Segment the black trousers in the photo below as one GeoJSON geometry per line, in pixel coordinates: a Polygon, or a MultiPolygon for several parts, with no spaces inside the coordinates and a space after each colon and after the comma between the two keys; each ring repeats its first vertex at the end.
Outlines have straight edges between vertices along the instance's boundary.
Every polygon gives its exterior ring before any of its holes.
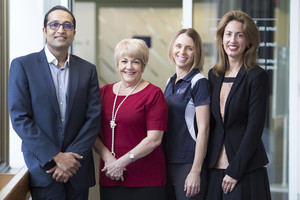
{"type": "Polygon", "coordinates": [[[100,199],[103,200],[166,200],[166,190],[165,186],[142,187],[132,187],[116,186],[112,187],[106,186],[100,186],[100,199]]]}
{"type": "Polygon", "coordinates": [[[78,190],[74,189],[70,183],[62,183],[54,182],[49,185],[50,186],[44,187],[30,187],[30,191],[32,198],[32,200],[88,200],[89,188],[81,190],[78,190]]]}
{"type": "Polygon", "coordinates": [[[185,180],[192,167],[192,163],[178,163],[174,164],[167,164],[167,182],[168,200],[203,200],[205,199],[207,184],[207,170],[205,164],[203,164],[202,169],[200,176],[200,191],[198,194],[191,198],[187,198],[184,189],[185,180]]]}

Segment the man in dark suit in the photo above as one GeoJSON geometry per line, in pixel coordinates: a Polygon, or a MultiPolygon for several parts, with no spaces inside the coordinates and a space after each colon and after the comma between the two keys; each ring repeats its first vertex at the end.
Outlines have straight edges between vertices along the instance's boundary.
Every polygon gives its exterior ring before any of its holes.
{"type": "Polygon", "coordinates": [[[42,51],[14,59],[11,64],[9,80],[8,93],[9,110],[13,127],[22,140],[22,150],[26,164],[30,173],[30,191],[33,199],[53,199],[57,200],[64,199],[88,199],[88,189],[95,184],[94,167],[92,152],[92,147],[100,130],[101,102],[96,67],[92,64],[76,56],[68,54],[68,50],[74,39],[75,35],[76,21],[72,13],[63,6],[55,6],[45,15],[43,32],[46,40],[46,46],[42,51]]]}

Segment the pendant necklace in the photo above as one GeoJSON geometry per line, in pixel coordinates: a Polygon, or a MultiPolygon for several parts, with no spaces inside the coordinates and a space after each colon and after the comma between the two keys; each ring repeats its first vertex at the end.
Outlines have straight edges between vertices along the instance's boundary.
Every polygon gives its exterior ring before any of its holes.
{"type": "Polygon", "coordinates": [[[121,85],[121,81],[117,91],[117,93],[114,100],[112,112],[112,120],[110,122],[110,126],[112,130],[112,139],[111,152],[114,157],[115,157],[114,146],[115,126],[116,128],[117,124],[115,122],[117,114],[118,111],[123,102],[127,99],[130,94],[135,90],[137,86],[141,83],[142,79],[140,79],[140,80],[133,88],[125,97],[118,106],[115,112],[115,108],[116,102],[120,89],[121,85]]]}

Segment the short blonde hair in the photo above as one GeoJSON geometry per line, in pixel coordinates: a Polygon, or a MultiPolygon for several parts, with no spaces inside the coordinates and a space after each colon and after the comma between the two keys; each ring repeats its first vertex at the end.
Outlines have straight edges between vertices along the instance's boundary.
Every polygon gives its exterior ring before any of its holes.
{"type": "Polygon", "coordinates": [[[189,29],[182,29],[177,32],[171,41],[171,42],[169,46],[168,56],[170,61],[174,64],[175,64],[175,61],[173,55],[173,48],[176,40],[181,34],[185,34],[191,38],[193,40],[194,44],[194,49],[195,49],[194,53],[194,57],[193,64],[190,70],[190,71],[193,69],[197,69],[200,71],[204,70],[203,69],[205,53],[204,54],[204,49],[201,37],[200,36],[196,30],[192,28],[187,28],[189,29]]]}
{"type": "Polygon", "coordinates": [[[215,65],[213,70],[215,74],[220,75],[221,73],[225,73],[228,68],[229,68],[229,64],[228,57],[223,47],[223,37],[225,29],[229,22],[233,21],[237,21],[243,23],[243,33],[248,41],[249,44],[243,54],[243,64],[246,71],[248,71],[258,64],[257,61],[258,56],[257,55],[257,51],[259,47],[260,43],[260,37],[258,29],[255,23],[251,17],[247,14],[241,11],[230,11],[224,15],[218,25],[216,37],[217,37],[217,45],[219,56],[219,62],[215,65]]]}
{"type": "Polygon", "coordinates": [[[142,65],[142,69],[144,70],[148,62],[149,58],[149,50],[146,44],[143,40],[139,39],[124,39],[117,44],[114,51],[114,58],[117,66],[120,59],[125,55],[130,56],[128,57],[133,57],[141,61],[142,65]]]}

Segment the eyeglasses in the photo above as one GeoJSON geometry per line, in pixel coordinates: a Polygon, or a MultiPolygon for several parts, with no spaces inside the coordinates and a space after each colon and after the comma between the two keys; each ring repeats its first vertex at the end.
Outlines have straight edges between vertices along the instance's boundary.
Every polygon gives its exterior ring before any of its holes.
{"type": "Polygon", "coordinates": [[[58,30],[62,24],[64,30],[67,31],[69,31],[73,30],[74,25],[72,24],[66,24],[54,23],[50,23],[46,25],[50,27],[50,29],[54,30],[58,30]]]}

